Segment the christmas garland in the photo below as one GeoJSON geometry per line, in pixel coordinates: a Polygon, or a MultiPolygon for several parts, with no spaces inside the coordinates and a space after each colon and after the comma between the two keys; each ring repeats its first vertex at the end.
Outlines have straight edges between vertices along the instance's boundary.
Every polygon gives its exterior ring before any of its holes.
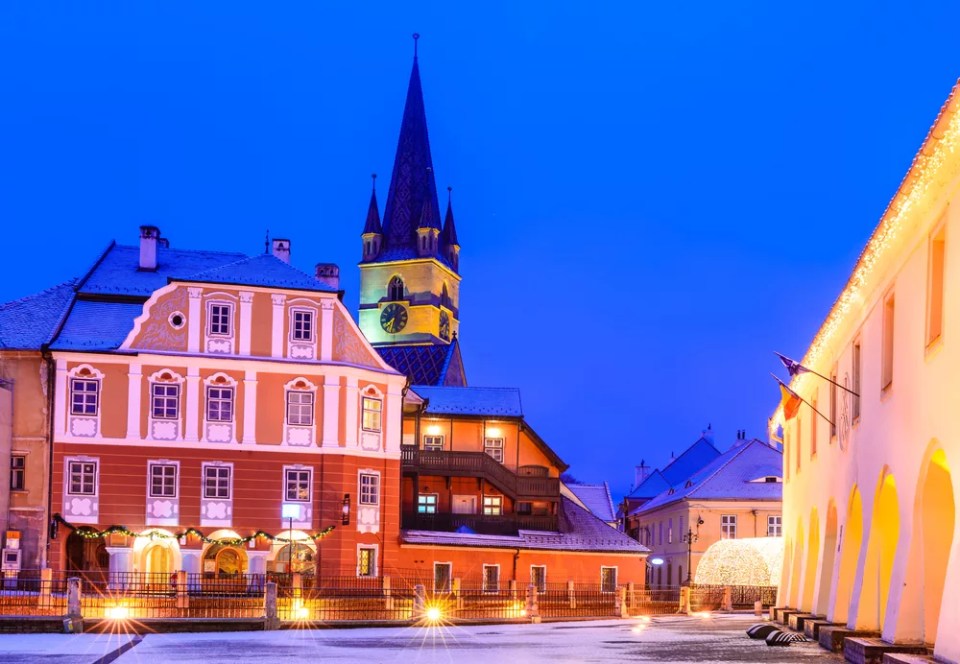
{"type": "MultiPolygon", "coordinates": [[[[58,523],[62,524],[79,536],[88,539],[99,539],[111,534],[118,534],[129,537],[148,537],[152,539],[180,539],[187,536],[195,536],[205,543],[210,544],[229,546],[240,546],[261,537],[273,542],[288,543],[303,541],[287,537],[275,536],[260,530],[249,536],[236,538],[208,538],[195,528],[189,528],[184,531],[170,535],[153,530],[139,533],[130,530],[123,526],[112,525],[102,531],[89,526],[74,526],[57,513],[52,518],[58,523]]],[[[308,536],[314,541],[324,538],[334,530],[335,526],[331,525],[321,531],[308,536]]]]}

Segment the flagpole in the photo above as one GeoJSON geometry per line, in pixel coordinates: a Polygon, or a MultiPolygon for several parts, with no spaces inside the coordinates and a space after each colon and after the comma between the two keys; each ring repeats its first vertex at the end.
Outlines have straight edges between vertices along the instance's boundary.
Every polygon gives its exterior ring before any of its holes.
{"type": "Polygon", "coordinates": [[[778,352],[774,351],[777,356],[783,359],[789,360],[801,368],[803,372],[809,372],[846,391],[854,396],[859,397],[860,395],[849,388],[836,382],[832,379],[817,372],[807,367],[802,365],[783,355],[778,352]]]}
{"type": "Polygon", "coordinates": [[[781,385],[785,387],[790,393],[794,395],[830,424],[832,426],[836,426],[834,422],[832,421],[809,402],[786,384],[777,376],[771,372],[771,376],[781,385]]]}

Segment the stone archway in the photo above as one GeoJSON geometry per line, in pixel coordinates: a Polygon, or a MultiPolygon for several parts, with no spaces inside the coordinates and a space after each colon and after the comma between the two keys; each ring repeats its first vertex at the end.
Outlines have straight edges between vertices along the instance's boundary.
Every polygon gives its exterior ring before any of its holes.
{"type": "Polygon", "coordinates": [[[825,526],[822,561],[820,565],[820,579],[817,591],[813,612],[820,615],[826,615],[829,608],[829,602],[832,588],[838,541],[838,521],[836,503],[831,499],[828,504],[825,526]]]}
{"type": "Polygon", "coordinates": [[[814,611],[814,597],[815,583],[818,566],[820,546],[819,537],[819,520],[817,511],[814,507],[811,512],[809,527],[809,534],[807,546],[803,582],[803,589],[799,608],[808,611],[814,611]]]}
{"type": "Polygon", "coordinates": [[[833,622],[848,623],[854,583],[856,578],[858,561],[862,545],[863,529],[863,515],[862,500],[858,487],[854,485],[848,502],[846,519],[840,532],[841,545],[840,558],[840,566],[837,578],[837,592],[832,612],[828,612],[827,618],[833,622]]]}
{"type": "Polygon", "coordinates": [[[896,556],[900,522],[897,491],[895,478],[889,471],[885,470],[880,480],[873,505],[868,543],[863,567],[862,586],[855,617],[854,628],[883,631],[894,561],[896,556]]]}

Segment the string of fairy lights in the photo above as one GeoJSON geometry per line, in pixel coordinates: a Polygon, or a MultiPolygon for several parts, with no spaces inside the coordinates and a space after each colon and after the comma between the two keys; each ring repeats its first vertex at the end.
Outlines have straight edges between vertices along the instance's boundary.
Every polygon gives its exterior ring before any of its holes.
{"type": "MultiPolygon", "coordinates": [[[[915,158],[897,192],[885,211],[878,225],[860,256],[851,277],[834,304],[800,363],[810,368],[819,367],[819,360],[851,310],[859,310],[863,305],[863,290],[870,285],[871,278],[888,254],[888,250],[908,226],[911,220],[933,202],[936,184],[948,182],[954,173],[944,173],[945,167],[960,148],[960,98],[955,91],[947,101],[915,158]]],[[[771,419],[771,427],[782,421],[782,407],[778,407],[771,419]]],[[[800,374],[791,382],[795,390],[805,381],[805,374],[800,374]]],[[[955,171],[957,164],[955,159],[952,163],[955,171]]]]}
{"type": "MultiPolygon", "coordinates": [[[[180,540],[186,537],[195,537],[207,544],[227,546],[241,546],[260,539],[281,543],[302,543],[303,539],[299,539],[270,534],[262,530],[257,531],[251,535],[244,537],[210,538],[194,528],[189,528],[183,531],[171,535],[157,530],[146,530],[138,533],[120,525],[112,525],[102,530],[87,526],[76,526],[70,523],[58,513],[53,517],[56,522],[63,525],[81,538],[92,540],[103,538],[113,534],[136,538],[143,537],[154,539],[173,539],[180,540]]],[[[332,525],[324,529],[307,536],[315,541],[325,538],[336,528],[332,525]]]]}

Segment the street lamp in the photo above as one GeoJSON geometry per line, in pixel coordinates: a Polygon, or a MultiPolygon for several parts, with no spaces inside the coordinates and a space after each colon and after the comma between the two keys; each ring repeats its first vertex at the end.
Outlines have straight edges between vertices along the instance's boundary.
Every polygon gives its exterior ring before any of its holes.
{"type": "Polygon", "coordinates": [[[696,532],[688,527],[688,533],[683,536],[683,541],[687,543],[688,547],[688,561],[687,569],[688,575],[685,583],[687,586],[691,585],[692,579],[692,575],[691,571],[692,565],[692,544],[699,539],[699,527],[705,523],[699,514],[698,516],[696,532]]]}

